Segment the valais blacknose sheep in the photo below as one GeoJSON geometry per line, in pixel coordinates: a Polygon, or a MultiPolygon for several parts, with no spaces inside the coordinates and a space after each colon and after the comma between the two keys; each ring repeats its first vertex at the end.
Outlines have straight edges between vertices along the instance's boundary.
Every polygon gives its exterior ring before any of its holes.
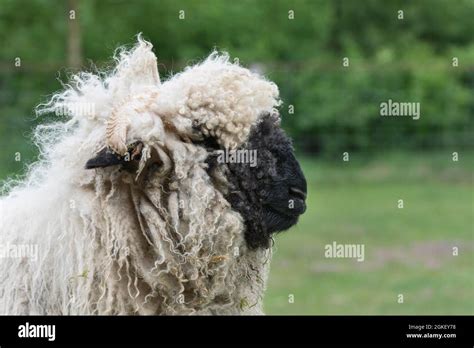
{"type": "Polygon", "coordinates": [[[116,67],[108,74],[81,73],[74,76],[65,89],[37,108],[40,113],[67,113],[67,121],[38,126],[34,137],[40,149],[40,160],[32,166],[24,180],[7,182],[4,187],[6,194],[0,201],[0,243],[4,254],[0,260],[0,314],[263,314],[262,301],[270,264],[272,233],[288,229],[305,210],[306,181],[294,156],[291,143],[279,125],[279,93],[276,85],[240,66],[229,62],[229,56],[213,53],[204,61],[161,83],[151,44],[140,38],[132,50],[119,50],[116,56],[116,67]],[[11,255],[22,246],[36,247],[37,255],[11,255]]]}

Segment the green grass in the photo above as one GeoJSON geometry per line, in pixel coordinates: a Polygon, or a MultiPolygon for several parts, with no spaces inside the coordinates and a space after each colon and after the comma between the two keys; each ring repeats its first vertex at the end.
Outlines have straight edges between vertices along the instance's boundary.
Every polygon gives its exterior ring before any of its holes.
{"type": "Polygon", "coordinates": [[[296,227],[276,237],[276,246],[264,308],[268,314],[474,314],[474,262],[473,157],[471,153],[461,153],[459,162],[452,162],[451,152],[405,154],[365,155],[353,156],[349,162],[333,162],[303,159],[302,164],[308,183],[308,209],[296,227]],[[330,259],[324,257],[324,246],[334,242],[365,244],[365,259],[362,263],[352,259],[330,259]],[[404,304],[397,303],[397,294],[404,294],[404,304]],[[404,209],[397,208],[398,199],[404,199],[404,209]],[[453,256],[453,246],[459,247],[459,256],[453,256]],[[294,295],[294,303],[289,303],[289,294],[294,295]]]}

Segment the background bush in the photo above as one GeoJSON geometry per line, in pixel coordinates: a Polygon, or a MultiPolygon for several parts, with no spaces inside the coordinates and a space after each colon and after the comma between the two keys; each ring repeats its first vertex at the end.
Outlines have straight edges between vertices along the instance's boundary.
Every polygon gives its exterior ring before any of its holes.
{"type": "Polygon", "coordinates": [[[37,0],[0,0],[0,134],[5,141],[1,159],[8,171],[15,170],[15,163],[11,162],[13,152],[20,151],[27,157],[34,157],[34,150],[26,140],[35,122],[32,111],[35,105],[61,86],[57,79],[64,80],[72,70],[67,61],[69,8],[75,8],[81,36],[82,68],[107,67],[112,52],[119,45],[132,43],[136,34],[140,32],[153,43],[160,62],[160,73],[165,77],[206,56],[212,49],[227,50],[244,65],[261,70],[279,85],[284,103],[281,110],[284,126],[292,135],[298,148],[308,153],[331,156],[342,151],[384,151],[391,148],[428,149],[450,147],[454,149],[472,148],[474,68],[474,0],[451,1],[447,0],[385,1],[382,6],[379,1],[250,0],[236,1],[205,0],[201,1],[147,0],[131,1],[109,0],[59,1],[37,0]],[[387,100],[421,103],[421,118],[415,121],[410,118],[382,118],[379,114],[379,104],[387,100]],[[18,68],[13,65],[16,57],[21,57],[22,66],[18,68]],[[343,67],[341,60],[348,56],[350,67],[343,67]],[[459,59],[459,67],[452,67],[453,56],[459,59]],[[185,10],[185,20],[178,18],[180,10],[185,10]],[[400,8],[404,15],[403,21],[397,18],[400,8]],[[289,19],[289,10],[294,11],[294,20],[289,19]],[[294,110],[293,114],[288,113],[290,105],[294,110]]]}

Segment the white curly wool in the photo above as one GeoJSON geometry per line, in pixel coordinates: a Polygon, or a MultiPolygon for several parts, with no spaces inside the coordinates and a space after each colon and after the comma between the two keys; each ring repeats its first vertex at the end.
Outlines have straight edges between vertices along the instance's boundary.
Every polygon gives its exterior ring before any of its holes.
{"type": "Polygon", "coordinates": [[[25,179],[8,181],[3,188],[8,194],[0,199],[0,246],[11,251],[14,246],[37,246],[37,256],[0,255],[0,314],[262,314],[262,295],[265,288],[271,250],[247,250],[243,235],[244,225],[241,217],[224,198],[226,183],[223,174],[211,179],[205,169],[206,150],[192,142],[211,134],[225,147],[232,148],[244,143],[262,111],[271,112],[279,103],[277,86],[240,66],[230,63],[227,55],[212,54],[200,64],[190,67],[161,84],[151,44],[139,38],[137,45],[130,50],[121,50],[116,54],[117,66],[110,74],[81,73],[73,77],[66,89],[38,108],[39,113],[68,109],[69,120],[37,127],[35,140],[40,150],[40,160],[31,166],[25,179]],[[108,146],[123,154],[127,146],[139,139],[144,145],[138,173],[130,173],[117,166],[92,170],[83,169],[85,164],[101,148],[108,146]],[[92,113],[80,113],[76,105],[89,105],[92,113]],[[144,170],[152,160],[160,164],[155,171],[144,170]]]}

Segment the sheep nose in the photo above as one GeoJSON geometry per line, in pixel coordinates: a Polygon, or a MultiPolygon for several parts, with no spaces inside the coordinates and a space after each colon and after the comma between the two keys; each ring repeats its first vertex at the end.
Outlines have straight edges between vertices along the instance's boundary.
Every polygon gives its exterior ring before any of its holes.
{"type": "Polygon", "coordinates": [[[299,189],[295,187],[290,187],[289,190],[290,195],[294,196],[304,201],[306,200],[306,193],[299,189]]]}

